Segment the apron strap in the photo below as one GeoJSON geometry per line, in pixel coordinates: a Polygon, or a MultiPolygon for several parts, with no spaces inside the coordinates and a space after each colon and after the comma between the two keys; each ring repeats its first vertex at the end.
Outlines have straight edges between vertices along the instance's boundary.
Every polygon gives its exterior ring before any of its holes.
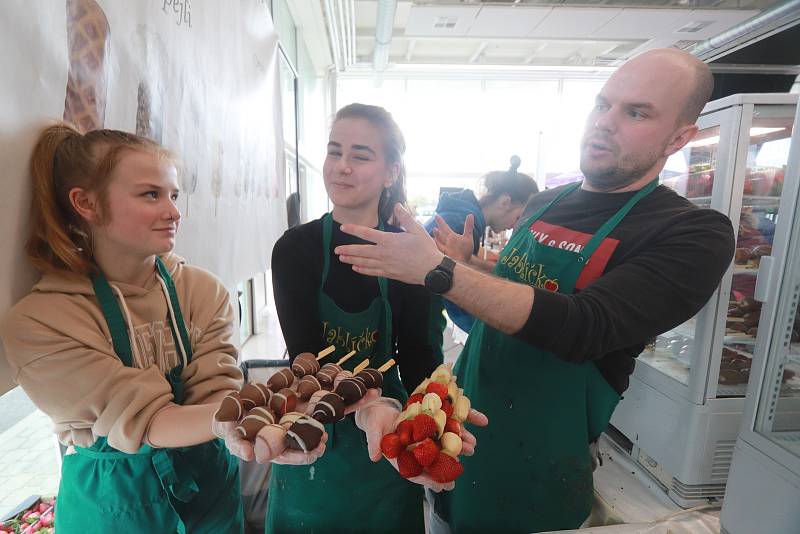
{"type": "Polygon", "coordinates": [[[164,490],[181,502],[186,503],[190,502],[199,492],[199,487],[197,483],[190,474],[184,460],[178,451],[174,449],[158,449],[151,455],[151,460],[164,490]]]}
{"type": "Polygon", "coordinates": [[[326,282],[329,270],[330,260],[330,248],[332,233],[332,214],[329,212],[323,216],[323,267],[322,274],[320,279],[319,292],[322,293],[325,282],[326,282]]]}
{"type": "Polygon", "coordinates": [[[113,347],[117,355],[126,367],[133,367],[133,362],[132,349],[128,335],[126,324],[123,316],[109,283],[103,274],[99,271],[91,276],[91,280],[102,311],[108,325],[112,338],[113,347]]]}
{"type": "Polygon", "coordinates": [[[562,191],[548,203],[541,207],[529,217],[524,224],[517,228],[528,228],[555,204],[578,188],[583,182],[575,182],[564,187],[562,191]]]}
{"type": "MultiPolygon", "coordinates": [[[[171,387],[174,399],[177,404],[182,404],[184,397],[184,385],[181,377],[184,366],[184,358],[188,364],[193,356],[189,337],[184,321],[173,280],[161,258],[156,256],[155,262],[157,273],[166,285],[171,306],[169,306],[171,319],[169,322],[174,344],[180,356],[178,365],[165,374],[171,387]],[[173,323],[177,324],[178,332],[176,332],[173,323]],[[186,351],[184,355],[181,350],[182,345],[186,351]]],[[[102,311],[109,327],[115,352],[126,367],[133,367],[132,345],[122,312],[114,294],[105,276],[101,271],[91,276],[92,283],[102,311]]]]}
{"type": "MultiPolygon", "coordinates": [[[[380,294],[383,306],[383,318],[384,328],[382,333],[384,340],[383,344],[384,348],[383,353],[388,355],[391,351],[392,327],[392,313],[388,298],[388,282],[386,278],[378,276],[377,280],[380,294]]],[[[329,272],[330,260],[330,248],[332,236],[332,213],[328,212],[323,217],[323,268],[318,292],[322,293],[329,272]]],[[[383,221],[379,219],[378,230],[384,231],[385,227],[383,221]]]]}
{"type": "Polygon", "coordinates": [[[598,230],[583,249],[578,256],[579,263],[587,263],[593,254],[602,242],[617,226],[633,207],[643,198],[652,192],[658,185],[658,176],[637,192],[630,198],[624,206],[618,210],[616,214],[604,223],[598,230]]]}

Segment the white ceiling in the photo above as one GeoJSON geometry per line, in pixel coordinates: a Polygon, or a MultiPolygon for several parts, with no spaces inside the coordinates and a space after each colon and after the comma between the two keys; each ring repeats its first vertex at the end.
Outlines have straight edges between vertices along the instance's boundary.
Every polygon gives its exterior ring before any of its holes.
{"type": "MultiPolygon", "coordinates": [[[[556,1],[520,0],[497,1],[461,0],[398,0],[390,46],[389,66],[429,65],[530,67],[591,66],[614,65],[631,56],[648,48],[670,46],[688,49],[737,25],[779,2],[764,0],[686,0],[618,1],[610,0],[556,1]]],[[[372,64],[375,45],[375,31],[378,0],[292,0],[290,4],[305,4],[307,8],[293,14],[299,27],[308,29],[314,22],[313,38],[305,40],[310,48],[322,46],[318,33],[331,34],[328,6],[341,2],[349,3],[354,13],[345,20],[355,26],[354,31],[337,33],[355,38],[355,60],[341,67],[367,67],[372,64]]],[[[320,51],[311,50],[312,57],[324,57],[320,51]]],[[[315,64],[318,69],[328,66],[315,64]]]]}

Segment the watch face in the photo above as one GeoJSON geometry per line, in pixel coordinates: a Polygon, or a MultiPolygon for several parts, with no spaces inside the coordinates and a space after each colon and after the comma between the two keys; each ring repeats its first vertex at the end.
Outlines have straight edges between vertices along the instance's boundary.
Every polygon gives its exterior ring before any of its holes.
{"type": "Polygon", "coordinates": [[[451,286],[451,278],[449,274],[439,269],[434,269],[427,274],[425,281],[425,286],[432,292],[436,294],[441,294],[449,290],[451,286]]]}

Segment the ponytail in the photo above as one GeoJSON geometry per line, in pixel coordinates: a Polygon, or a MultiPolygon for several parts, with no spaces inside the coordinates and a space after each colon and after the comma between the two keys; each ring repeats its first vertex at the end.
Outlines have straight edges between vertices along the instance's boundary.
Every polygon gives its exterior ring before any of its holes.
{"type": "Polygon", "coordinates": [[[33,266],[42,272],[61,271],[85,276],[95,271],[91,232],[87,221],[74,210],[69,198],[69,192],[76,187],[96,193],[102,222],[108,218],[105,194],[112,173],[123,150],[150,150],[170,156],[168,152],[152,141],[129,133],[115,130],[96,130],[83,134],[70,124],[58,123],[43,130],[39,135],[30,160],[30,169],[32,181],[32,194],[30,218],[30,233],[25,246],[26,253],[33,266]]]}
{"type": "MultiPolygon", "coordinates": [[[[68,204],[68,190],[64,191],[66,184],[62,177],[55,174],[67,165],[80,165],[87,155],[82,144],[82,135],[71,125],[64,123],[46,128],[41,134],[34,148],[30,164],[33,189],[31,208],[31,232],[24,249],[34,267],[43,272],[56,268],[85,275],[91,271],[91,244],[85,224],[68,204]]],[[[79,172],[86,169],[74,169],[79,172]]]]}
{"type": "Polygon", "coordinates": [[[491,171],[481,178],[483,192],[479,200],[480,205],[484,207],[490,204],[503,195],[508,195],[514,204],[526,204],[531,195],[538,193],[538,186],[532,177],[526,174],[517,172],[522,160],[514,154],[510,159],[510,168],[506,171],[491,171]]]}

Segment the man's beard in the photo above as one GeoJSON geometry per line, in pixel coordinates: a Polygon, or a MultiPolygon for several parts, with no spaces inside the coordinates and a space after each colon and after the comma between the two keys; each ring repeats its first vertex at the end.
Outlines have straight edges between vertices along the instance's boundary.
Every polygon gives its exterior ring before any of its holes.
{"type": "Polygon", "coordinates": [[[611,166],[599,168],[591,168],[587,162],[581,157],[581,170],[588,183],[597,191],[610,192],[624,188],[642,178],[647,172],[651,170],[660,158],[660,154],[663,154],[663,149],[646,153],[637,158],[623,158],[621,163],[617,162],[611,166]]]}

